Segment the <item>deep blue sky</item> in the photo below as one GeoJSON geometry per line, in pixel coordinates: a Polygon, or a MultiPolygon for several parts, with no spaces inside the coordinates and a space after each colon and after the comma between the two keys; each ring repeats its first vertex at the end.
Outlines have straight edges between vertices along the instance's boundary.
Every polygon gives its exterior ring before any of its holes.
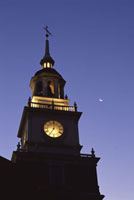
{"type": "Polygon", "coordinates": [[[27,103],[28,97],[32,95],[29,86],[30,79],[36,71],[42,69],[39,63],[44,54],[45,35],[42,27],[48,25],[53,35],[50,39],[50,47],[51,55],[55,60],[55,68],[64,78],[67,81],[65,91],[70,99],[71,106],[75,100],[78,105],[78,109],[83,112],[79,124],[80,142],[83,146],[82,153],[90,153],[91,148],[94,147],[97,156],[101,157],[98,167],[98,177],[101,193],[106,195],[105,199],[110,200],[130,200],[134,199],[134,135],[134,0],[40,0],[0,0],[0,90],[1,94],[0,103],[0,155],[10,159],[13,151],[16,150],[17,138],[17,133],[22,114],[23,108],[27,103]],[[103,102],[98,101],[99,98],[104,98],[103,102]]]}

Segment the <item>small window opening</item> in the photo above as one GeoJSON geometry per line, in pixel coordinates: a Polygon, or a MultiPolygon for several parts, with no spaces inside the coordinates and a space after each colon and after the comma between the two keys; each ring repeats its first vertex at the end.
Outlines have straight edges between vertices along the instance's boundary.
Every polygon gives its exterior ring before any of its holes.
{"type": "Polygon", "coordinates": [[[54,83],[52,81],[48,81],[47,91],[48,93],[48,97],[54,97],[54,83]]]}
{"type": "Polygon", "coordinates": [[[43,96],[43,91],[42,82],[41,81],[37,83],[36,88],[36,95],[39,96],[43,96]]]}
{"type": "Polygon", "coordinates": [[[52,68],[52,64],[48,62],[46,63],[44,63],[44,68],[52,68]]]}

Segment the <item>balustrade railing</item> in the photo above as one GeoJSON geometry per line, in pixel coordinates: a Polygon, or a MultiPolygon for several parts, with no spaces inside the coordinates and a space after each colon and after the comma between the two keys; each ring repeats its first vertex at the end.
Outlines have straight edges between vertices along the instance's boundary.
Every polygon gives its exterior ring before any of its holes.
{"type": "Polygon", "coordinates": [[[44,109],[57,110],[66,111],[77,112],[77,105],[78,104],[74,103],[74,106],[67,106],[55,105],[53,101],[52,100],[52,104],[47,104],[32,102],[30,97],[28,101],[28,106],[34,108],[40,108],[44,109]]]}

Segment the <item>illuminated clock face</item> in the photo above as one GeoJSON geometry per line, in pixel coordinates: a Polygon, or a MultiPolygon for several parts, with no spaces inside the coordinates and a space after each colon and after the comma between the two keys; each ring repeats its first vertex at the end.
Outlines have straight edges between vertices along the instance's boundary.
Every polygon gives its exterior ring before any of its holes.
{"type": "Polygon", "coordinates": [[[61,136],[63,133],[64,129],[62,125],[62,124],[57,121],[51,121],[53,120],[46,122],[44,125],[44,132],[49,136],[53,138],[57,138],[61,136]]]}

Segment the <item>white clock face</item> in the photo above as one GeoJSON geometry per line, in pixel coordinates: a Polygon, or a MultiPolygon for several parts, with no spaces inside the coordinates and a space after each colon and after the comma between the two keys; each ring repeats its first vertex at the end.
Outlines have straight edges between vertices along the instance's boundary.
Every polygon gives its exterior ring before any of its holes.
{"type": "Polygon", "coordinates": [[[53,138],[57,138],[61,136],[63,134],[64,130],[64,129],[61,123],[60,122],[51,120],[52,121],[49,121],[44,124],[44,132],[49,136],[53,138]]]}

